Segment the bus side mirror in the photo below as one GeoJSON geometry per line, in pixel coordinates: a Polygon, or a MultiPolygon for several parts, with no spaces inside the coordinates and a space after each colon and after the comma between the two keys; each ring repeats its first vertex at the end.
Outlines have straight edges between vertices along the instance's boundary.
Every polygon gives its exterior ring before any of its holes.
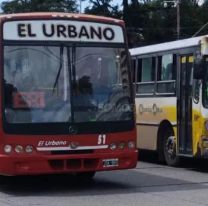
{"type": "Polygon", "coordinates": [[[204,59],[202,59],[198,60],[200,59],[196,60],[194,64],[194,68],[193,75],[194,79],[203,79],[205,74],[205,70],[206,66],[205,68],[205,63],[204,59]]]}
{"type": "Polygon", "coordinates": [[[195,57],[194,70],[193,75],[194,79],[203,79],[206,73],[206,69],[208,61],[208,38],[206,35],[204,38],[203,36],[201,40],[200,41],[201,49],[200,51],[196,51],[195,57]]]}
{"type": "Polygon", "coordinates": [[[194,79],[203,79],[205,74],[204,71],[204,63],[199,63],[201,64],[198,63],[196,64],[194,64],[194,79]]]}

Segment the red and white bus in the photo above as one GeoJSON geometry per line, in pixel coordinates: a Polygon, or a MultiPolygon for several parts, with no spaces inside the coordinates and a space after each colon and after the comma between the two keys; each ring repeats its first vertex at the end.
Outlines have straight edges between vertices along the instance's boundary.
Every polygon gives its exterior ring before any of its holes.
{"type": "Polygon", "coordinates": [[[121,169],[134,168],[137,162],[136,137],[134,114],[134,101],[130,83],[128,50],[123,21],[109,18],[77,14],[57,13],[30,13],[22,14],[1,15],[0,20],[1,33],[0,40],[1,61],[0,66],[0,84],[1,88],[0,103],[1,110],[0,115],[0,175],[29,175],[63,173],[74,173],[83,177],[92,177],[96,171],[115,170],[121,169]]]}

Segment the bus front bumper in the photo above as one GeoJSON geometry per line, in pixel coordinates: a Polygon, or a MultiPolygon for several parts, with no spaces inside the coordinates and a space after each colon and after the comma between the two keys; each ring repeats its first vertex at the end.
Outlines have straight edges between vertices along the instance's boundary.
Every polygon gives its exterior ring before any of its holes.
{"type": "Polygon", "coordinates": [[[73,173],[79,172],[98,171],[118,170],[123,169],[128,169],[136,167],[138,155],[137,150],[134,150],[126,152],[104,153],[100,153],[76,155],[33,155],[23,156],[19,155],[19,156],[0,155],[0,174],[3,175],[13,176],[18,175],[29,175],[50,174],[73,173]]]}

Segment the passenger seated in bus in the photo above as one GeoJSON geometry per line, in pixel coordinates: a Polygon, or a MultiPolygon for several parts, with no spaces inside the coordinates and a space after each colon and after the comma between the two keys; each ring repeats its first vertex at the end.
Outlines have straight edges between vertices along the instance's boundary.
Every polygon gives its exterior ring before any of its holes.
{"type": "Polygon", "coordinates": [[[4,102],[5,106],[5,112],[7,113],[6,117],[8,122],[12,123],[17,122],[15,123],[27,122],[31,122],[31,115],[30,110],[27,104],[27,103],[22,96],[21,93],[20,94],[15,86],[14,88],[14,85],[7,83],[5,79],[4,81],[4,93],[5,98],[4,102]]]}

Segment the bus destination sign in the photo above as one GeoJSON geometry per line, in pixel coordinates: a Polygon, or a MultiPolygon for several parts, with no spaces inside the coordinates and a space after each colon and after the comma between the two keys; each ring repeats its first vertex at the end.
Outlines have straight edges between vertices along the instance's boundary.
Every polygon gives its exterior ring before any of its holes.
{"type": "Polygon", "coordinates": [[[42,41],[64,41],[87,42],[120,43],[124,43],[124,37],[122,27],[115,25],[100,23],[90,22],[59,20],[48,20],[44,21],[34,20],[32,21],[13,21],[5,22],[3,26],[3,39],[5,40],[42,41]]]}

